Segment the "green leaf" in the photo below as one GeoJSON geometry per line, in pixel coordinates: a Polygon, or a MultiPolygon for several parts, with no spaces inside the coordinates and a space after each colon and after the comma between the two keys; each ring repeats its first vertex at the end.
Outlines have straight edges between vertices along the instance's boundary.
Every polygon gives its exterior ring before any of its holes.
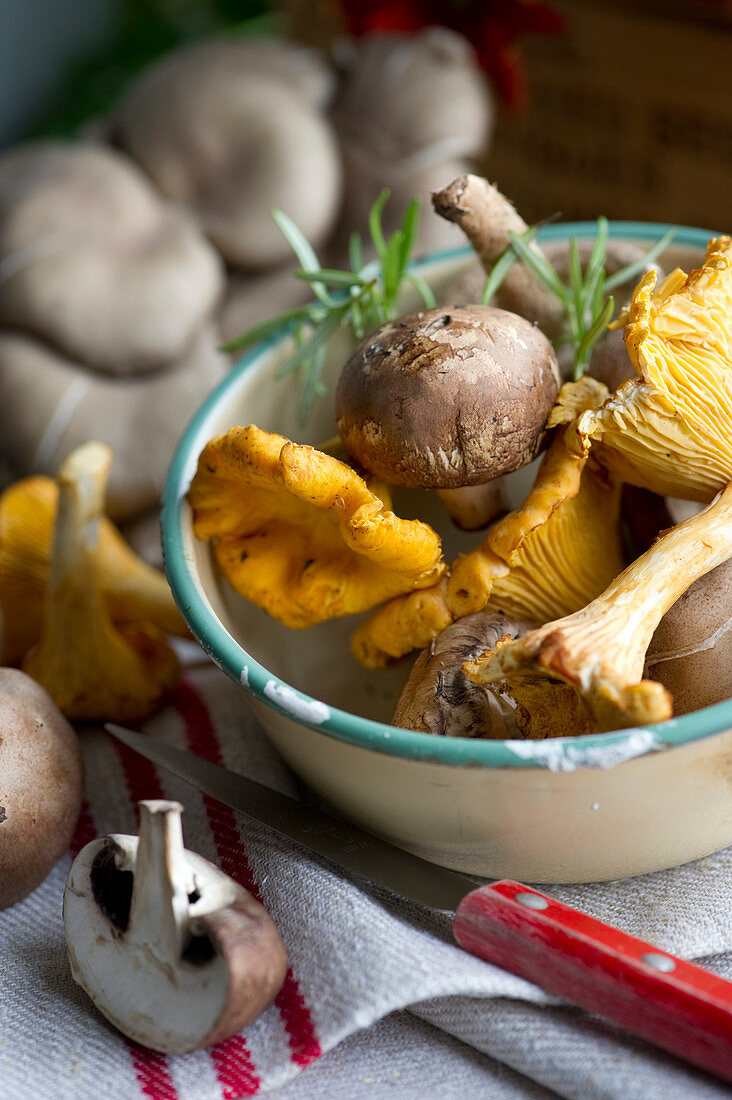
{"type": "Polygon", "coordinates": [[[222,345],[221,350],[228,353],[237,352],[262,340],[296,321],[305,319],[311,307],[306,305],[276,315],[254,326],[241,335],[222,345]]]}
{"type": "Polygon", "coordinates": [[[363,285],[363,280],[360,275],[334,269],[320,269],[316,272],[299,269],[293,273],[297,278],[310,283],[319,282],[329,286],[342,287],[350,287],[363,285]]]}
{"type": "Polygon", "coordinates": [[[383,257],[386,247],[381,223],[382,213],[390,193],[388,188],[384,188],[377,197],[371,207],[368,218],[369,233],[378,255],[380,259],[383,257]]]}
{"type": "Polygon", "coordinates": [[[349,241],[349,262],[354,273],[360,273],[363,265],[362,239],[359,233],[355,232],[351,234],[349,241]]]}
{"type": "Polygon", "coordinates": [[[675,237],[678,231],[678,227],[671,227],[641,258],[619,270],[606,280],[605,286],[608,291],[614,289],[642,271],[644,267],[652,263],[675,237]]]}
{"type": "Polygon", "coordinates": [[[553,291],[566,307],[569,300],[568,290],[562,283],[555,271],[542,255],[533,251],[521,235],[509,230],[508,235],[515,252],[520,260],[528,267],[541,283],[553,291]]]}
{"type": "Polygon", "coordinates": [[[572,296],[578,308],[580,306],[583,284],[583,279],[578,246],[577,239],[572,237],[569,243],[569,285],[572,296]]]}
{"type": "Polygon", "coordinates": [[[305,365],[310,358],[317,352],[319,348],[324,347],[330,337],[341,324],[343,314],[352,307],[349,301],[342,307],[331,312],[311,333],[277,370],[275,378],[279,380],[289,374],[301,365],[305,365]]]}
{"type": "Polygon", "coordinates": [[[408,282],[411,283],[420,294],[424,303],[428,309],[432,309],[436,308],[436,301],[434,293],[428,283],[420,276],[414,273],[408,273],[405,277],[408,282]]]}
{"type": "Polygon", "coordinates": [[[400,276],[405,271],[412,251],[419,223],[421,206],[421,198],[417,196],[408,204],[401,226],[401,246],[399,258],[399,266],[400,276]]]}
{"type": "Polygon", "coordinates": [[[590,351],[612,317],[615,304],[612,295],[606,302],[601,312],[583,338],[579,345],[575,359],[575,368],[574,377],[577,381],[584,372],[590,351]]]}
{"type": "MultiPolygon", "coordinates": [[[[315,272],[319,270],[320,266],[317,256],[310,244],[294,222],[281,209],[273,209],[272,218],[292,248],[304,270],[315,272]]],[[[322,302],[327,305],[331,304],[331,299],[322,283],[313,282],[313,291],[322,302]]]]}

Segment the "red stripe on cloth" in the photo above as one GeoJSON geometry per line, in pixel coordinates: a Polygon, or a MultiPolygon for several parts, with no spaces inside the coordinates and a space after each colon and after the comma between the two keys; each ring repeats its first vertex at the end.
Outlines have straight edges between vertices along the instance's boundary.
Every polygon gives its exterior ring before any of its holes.
{"type": "MultiPolygon", "coordinates": [[[[125,1037],[131,1055],[133,1066],[141,1092],[151,1100],[178,1100],[177,1093],[165,1056],[142,1047],[125,1037]]],[[[94,824],[89,804],[84,800],[70,845],[71,854],[75,858],[83,847],[96,838],[98,834],[94,824]]]]}
{"type": "MultiPolygon", "coordinates": [[[[244,1036],[235,1036],[211,1048],[210,1054],[222,1091],[223,1100],[236,1100],[240,1097],[255,1095],[259,1090],[261,1082],[257,1075],[244,1036]]],[[[130,798],[136,803],[146,798],[163,799],[165,795],[156,766],[117,741],[116,746],[124,773],[130,798]]],[[[222,861],[222,869],[229,873],[222,861]]]]}
{"type": "MultiPolygon", "coordinates": [[[[310,1011],[301,993],[291,968],[289,968],[282,988],[275,1001],[287,1033],[293,1061],[302,1068],[321,1056],[322,1052],[310,1011]]],[[[242,845],[234,811],[208,796],[203,795],[214,839],[223,870],[243,886],[258,900],[262,899],[242,845]]],[[[184,721],[187,744],[191,752],[222,767],[224,762],[220,744],[206,704],[200,694],[190,682],[183,678],[174,691],[172,701],[184,721]]]]}

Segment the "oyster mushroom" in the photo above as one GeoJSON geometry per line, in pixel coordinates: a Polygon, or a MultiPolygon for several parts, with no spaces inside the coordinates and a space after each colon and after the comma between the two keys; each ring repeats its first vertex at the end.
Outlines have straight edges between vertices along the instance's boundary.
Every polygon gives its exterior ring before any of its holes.
{"type": "Polygon", "coordinates": [[[509,705],[503,705],[499,697],[489,690],[468,680],[462,665],[495,645],[502,637],[518,638],[534,628],[535,624],[507,618],[500,613],[483,611],[466,617],[447,626],[418,657],[397,702],[392,719],[393,725],[426,733],[445,736],[510,738],[516,736],[513,708],[509,705]]]}
{"type": "Polygon", "coordinates": [[[522,506],[493,525],[484,541],[452,563],[448,577],[430,589],[396,598],[375,611],[352,635],[352,651],[365,667],[384,667],[416,648],[427,646],[452,620],[489,608],[516,618],[542,622],[580,608],[593,598],[622,570],[623,562],[619,517],[620,487],[588,465],[589,447],[579,456],[567,446],[565,425],[582,409],[600,403],[606,394],[605,386],[587,377],[578,383],[566,383],[547,423],[558,428],[535,478],[535,483],[522,506]]]}
{"type": "Polygon", "coordinates": [[[25,657],[22,668],[46,689],[62,712],[74,719],[133,721],[152,714],[178,676],[178,661],[159,630],[145,621],[114,625],[100,588],[97,566],[100,554],[100,524],[104,510],[104,490],[112,457],[110,449],[101,443],[90,443],[72,453],[60,469],[58,477],[58,503],[42,627],[38,643],[25,657]]]}
{"type": "MultiPolygon", "coordinates": [[[[509,201],[486,180],[475,175],[462,175],[432,196],[434,209],[440,216],[459,225],[472,245],[486,272],[490,272],[494,263],[510,243],[508,232],[524,233],[528,227],[509,201]]],[[[508,273],[496,298],[497,303],[505,309],[518,314],[537,324],[548,337],[554,339],[560,335],[565,309],[556,296],[538,281],[525,265],[517,262],[508,273]]],[[[539,246],[533,243],[532,248],[540,252],[539,246]]]]}
{"type": "Polygon", "coordinates": [[[269,915],[251,895],[212,864],[183,847],[180,804],[161,800],[140,802],[140,836],[112,835],[94,840],[79,853],[72,866],[64,893],[64,922],[71,973],[111,1023],[135,1042],[164,1053],[178,1054],[214,1044],[242,1030],[262,1013],[283,985],[287,964],[284,945],[269,915]]]}
{"type": "Polygon", "coordinates": [[[117,376],[164,368],[185,353],[201,325],[211,315],[223,286],[220,260],[184,212],[164,202],[136,167],[120,153],[91,144],[48,142],[16,147],[0,157],[0,262],[4,271],[0,284],[0,324],[35,335],[70,359],[93,365],[96,371],[117,376]]]}
{"type": "MultiPolygon", "coordinates": [[[[58,487],[52,478],[39,476],[24,479],[8,487],[0,496],[0,664],[18,665],[40,637],[43,618],[44,593],[47,584],[58,498],[58,487]]],[[[119,532],[106,517],[101,517],[99,525],[99,547],[97,561],[97,581],[112,620],[117,623],[140,621],[150,623],[165,633],[188,637],[188,630],[176,606],[164,575],[133,553],[119,532]]]]}
{"type": "Polygon", "coordinates": [[[474,683],[494,685],[514,698],[520,711],[519,725],[532,737],[547,737],[615,729],[662,721],[672,716],[672,696],[661,683],[642,679],[645,655],[650,641],[662,617],[690,585],[732,556],[732,483],[705,510],[664,534],[651,548],[621,573],[600,596],[575,614],[544,625],[516,641],[507,640],[464,666],[467,675],[474,683]]]}
{"type": "MultiPolygon", "coordinates": [[[[399,228],[394,220],[415,195],[426,195],[441,181],[467,171],[471,159],[485,152],[491,139],[494,110],[489,86],[466,39],[443,27],[432,27],[414,34],[373,34],[357,39],[340,40],[335,47],[335,61],[341,78],[332,114],[344,165],[344,206],[339,235],[346,244],[348,232],[366,229],[370,207],[384,186],[390,190],[391,202],[385,213],[385,228],[389,232],[399,228]]],[[[451,228],[434,218],[422,218],[418,232],[418,248],[423,251],[449,247],[452,242],[451,228]]]]}
{"type": "Polygon", "coordinates": [[[639,282],[627,311],[618,319],[628,352],[639,378],[626,383],[599,408],[582,413],[574,428],[577,448],[583,448],[589,439],[602,444],[593,452],[615,477],[663,495],[707,502],[732,479],[732,395],[729,384],[732,365],[732,241],[729,237],[711,238],[703,266],[687,275],[677,268],[656,288],[654,272],[648,274],[639,282]]]}
{"type": "Polygon", "coordinates": [[[255,271],[289,260],[290,247],[269,215],[274,206],[285,211],[313,244],[318,244],[333,227],[341,194],[341,168],[335,137],[321,108],[329,95],[332,78],[315,53],[289,44],[221,39],[196,44],[162,57],[134,81],[108,119],[109,136],[139,163],[168,198],[190,210],[229,264],[255,271]]]}
{"type": "MultiPolygon", "coordinates": [[[[472,306],[420,311],[386,323],[361,342],[343,367],[337,386],[335,404],[339,432],[349,453],[366,469],[389,483],[440,490],[442,494],[475,487],[480,493],[484,484],[531,461],[545,446],[544,424],[560,388],[556,360],[549,341],[536,327],[516,315],[490,307],[472,306]]],[[[457,499],[447,496],[446,503],[455,507],[457,523],[467,526],[471,497],[461,491],[457,499]]]]}
{"type": "Polygon", "coordinates": [[[444,571],[439,537],[425,522],[401,519],[391,512],[388,487],[372,482],[370,486],[349,466],[330,455],[252,426],[235,428],[208,443],[202,452],[189,492],[194,532],[200,539],[215,539],[215,555],[221,570],[235,589],[291,628],[301,629],[333,617],[361,612],[398,593],[431,585],[444,571]]]}
{"type": "Polygon", "coordinates": [[[0,910],[20,901],[39,885],[68,848],[81,807],[82,791],[82,761],[80,747],[74,731],[43,688],[19,670],[0,667],[0,910]]]}
{"type": "Polygon", "coordinates": [[[20,333],[0,331],[0,408],[13,409],[13,415],[5,419],[0,447],[18,477],[30,472],[53,474],[64,458],[91,438],[102,438],[116,454],[107,497],[107,512],[116,520],[127,520],[158,504],[173,448],[181,428],[213,387],[226,375],[227,359],[216,350],[216,334],[204,327],[179,362],[154,374],[121,379],[101,376],[90,366],[69,360],[43,344],[20,333]]]}

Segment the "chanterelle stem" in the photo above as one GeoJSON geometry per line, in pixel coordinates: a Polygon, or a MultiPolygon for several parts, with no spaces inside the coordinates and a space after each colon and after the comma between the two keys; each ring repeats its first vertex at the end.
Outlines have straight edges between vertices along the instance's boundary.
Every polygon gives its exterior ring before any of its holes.
{"type": "Polygon", "coordinates": [[[691,584],[732,555],[732,483],[705,510],[664,534],[650,549],[618,576],[599,597],[577,613],[549,623],[518,640],[501,645],[465,666],[466,675],[476,683],[502,682],[522,706],[533,700],[546,731],[531,736],[553,736],[587,731],[577,727],[576,699],[571,699],[558,681],[571,685],[584,701],[588,711],[584,719],[588,728],[609,729],[662,720],[671,716],[671,698],[660,684],[641,680],[646,649],[662,616],[691,584]],[[557,706],[552,708],[548,693],[554,691],[557,706]],[[569,708],[575,728],[567,728],[569,708]]]}

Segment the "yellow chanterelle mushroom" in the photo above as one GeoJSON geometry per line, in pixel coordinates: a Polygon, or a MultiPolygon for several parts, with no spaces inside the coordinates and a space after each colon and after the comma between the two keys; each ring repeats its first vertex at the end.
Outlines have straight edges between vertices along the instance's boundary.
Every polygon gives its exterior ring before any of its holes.
{"type": "Polygon", "coordinates": [[[99,582],[100,525],[104,510],[105,489],[112,459],[111,449],[102,443],[89,443],[75,450],[62,465],[58,477],[58,503],[40,639],[24,660],[22,669],[45,688],[63,713],[75,719],[134,721],[152,714],[178,676],[178,661],[159,630],[145,621],[114,625],[99,582]]]}
{"type": "Polygon", "coordinates": [[[606,386],[587,378],[564,386],[546,426],[558,429],[539,469],[534,486],[521,507],[493,525],[484,541],[452,564],[449,576],[432,588],[395,599],[378,610],[354,631],[351,647],[358,660],[368,668],[384,667],[415,649],[427,646],[451,622],[484,609],[498,610],[510,616],[539,623],[579,609],[602,590],[623,568],[619,523],[619,485],[588,465],[589,443],[579,455],[567,446],[564,424],[574,420],[580,410],[600,404],[607,394],[606,386]]]}
{"type": "Polygon", "coordinates": [[[390,511],[390,491],[382,482],[366,482],[352,468],[332,456],[252,426],[234,428],[204,447],[189,493],[195,535],[202,539],[215,539],[215,556],[226,578],[237,591],[289,627],[302,629],[337,616],[361,612],[398,594],[432,585],[444,573],[439,537],[425,522],[401,519],[390,511]]]}
{"type": "Polygon", "coordinates": [[[672,714],[672,697],[660,683],[642,679],[646,649],[663,615],[692,583],[732,555],[732,484],[702,512],[669,531],[613,581],[600,596],[574,614],[546,624],[516,640],[499,641],[495,649],[464,665],[464,671],[473,683],[497,685],[495,689],[517,702],[517,722],[528,737],[552,737],[615,729],[667,720],[672,714]]]}
{"type": "Polygon", "coordinates": [[[615,324],[622,325],[626,348],[640,378],[623,384],[600,408],[582,413],[574,428],[576,448],[581,451],[590,439],[602,444],[595,450],[598,458],[616,478],[666,495],[707,502],[732,479],[732,240],[726,236],[710,239],[704,265],[687,275],[678,268],[655,287],[655,273],[648,273],[636,287],[629,307],[615,324]]]}
{"type": "MultiPolygon", "coordinates": [[[[7,488],[0,496],[0,665],[18,665],[40,637],[43,614],[44,592],[47,584],[58,498],[58,488],[54,478],[38,475],[20,480],[7,488]]],[[[113,621],[117,623],[142,621],[153,625],[165,633],[188,636],[187,627],[175,604],[164,575],[146,563],[131,550],[116,527],[103,515],[99,521],[99,546],[96,566],[98,583],[113,621]]]]}

